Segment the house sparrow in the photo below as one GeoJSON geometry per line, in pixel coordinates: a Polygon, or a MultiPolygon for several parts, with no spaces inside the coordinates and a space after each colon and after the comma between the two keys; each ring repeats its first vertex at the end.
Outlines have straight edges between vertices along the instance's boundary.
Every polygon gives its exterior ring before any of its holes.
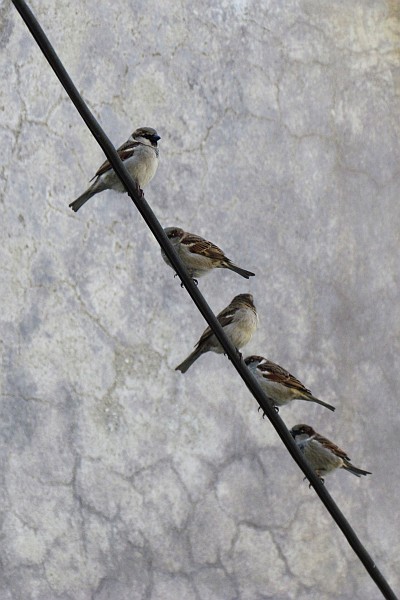
{"type": "MultiPolygon", "coordinates": [[[[258,316],[253,301],[253,296],[250,294],[241,294],[234,297],[231,303],[218,314],[217,318],[227,336],[235,347],[239,349],[246,345],[252,337],[258,325],[258,316]]],[[[179,365],[174,369],[185,373],[194,362],[204,353],[210,351],[218,353],[224,353],[223,349],[210,327],[207,327],[197,343],[193,352],[179,365]]]]}
{"type": "Polygon", "coordinates": [[[323,483],[323,476],[338,468],[342,468],[358,477],[372,473],[358,468],[351,464],[350,459],[345,452],[326,438],[320,435],[311,427],[305,424],[298,424],[293,427],[290,432],[299,448],[302,452],[312,468],[323,483]]]}
{"type": "Polygon", "coordinates": [[[265,393],[276,408],[287,404],[293,400],[298,399],[314,402],[334,411],[335,407],[320,400],[311,394],[311,392],[297,379],[287,371],[278,365],[260,356],[253,355],[246,357],[244,361],[258,381],[265,393]]]}
{"type": "MultiPolygon", "coordinates": [[[[151,180],[154,176],[158,165],[158,157],[159,151],[157,147],[157,143],[160,137],[154,129],[147,127],[143,127],[134,131],[127,141],[118,148],[117,153],[132,177],[136,182],[140,189],[144,188],[151,180]]],[[[94,181],[85,192],[69,205],[76,213],[81,207],[88,200],[94,195],[108,189],[112,189],[119,192],[126,192],[125,187],[120,180],[112,168],[107,159],[100,167],[91,181],[94,179],[94,181]]]]}
{"type": "MultiPolygon", "coordinates": [[[[178,227],[169,227],[164,230],[188,271],[191,278],[195,280],[200,277],[205,275],[214,268],[224,268],[232,270],[247,279],[255,274],[239,267],[230,260],[219,247],[199,236],[185,231],[178,227]]],[[[167,265],[171,265],[163,250],[161,249],[162,256],[167,265]]]]}

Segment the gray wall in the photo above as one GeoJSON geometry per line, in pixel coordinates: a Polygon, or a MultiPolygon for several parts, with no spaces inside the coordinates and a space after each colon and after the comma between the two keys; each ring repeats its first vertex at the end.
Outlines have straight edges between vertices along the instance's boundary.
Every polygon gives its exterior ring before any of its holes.
{"type": "MultiPolygon", "coordinates": [[[[207,354],[184,377],[175,371],[206,325],[160,256],[158,247],[129,198],[109,191],[95,197],[76,215],[68,208],[103,160],[101,151],[63,91],[13,6],[1,1],[1,204],[1,290],[2,390],[0,426],[1,487],[0,594],[2,599],[146,600],[377,599],[380,594],[292,460],[225,357],[207,354]]],[[[327,479],[327,487],[395,589],[400,590],[399,343],[399,3],[392,1],[347,0],[125,1],[33,1],[32,6],[76,84],[111,139],[120,145],[138,125],[154,126],[161,134],[159,171],[145,194],[163,225],[178,225],[214,241],[242,266],[258,273],[249,283],[231,272],[216,272],[200,282],[200,289],[217,312],[239,292],[252,291],[260,314],[260,328],[244,352],[265,355],[293,372],[319,397],[337,406],[336,414],[300,401],[280,411],[288,426],[305,421],[346,449],[356,465],[374,472],[361,480],[339,471],[327,479]]]]}

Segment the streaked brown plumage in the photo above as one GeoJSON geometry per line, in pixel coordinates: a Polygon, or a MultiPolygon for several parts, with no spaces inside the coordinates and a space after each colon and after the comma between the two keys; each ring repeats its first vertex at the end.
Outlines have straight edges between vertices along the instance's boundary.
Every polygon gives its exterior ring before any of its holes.
{"type": "MultiPolygon", "coordinates": [[[[149,183],[154,176],[158,165],[158,152],[157,143],[160,137],[153,128],[143,127],[134,131],[128,140],[117,149],[117,153],[137,185],[142,189],[149,183]]],[[[124,186],[112,168],[107,159],[99,168],[92,180],[93,182],[86,191],[70,204],[69,207],[76,212],[94,195],[108,189],[112,189],[118,192],[122,192],[126,191],[124,186]]]]}
{"type": "Polygon", "coordinates": [[[293,427],[290,432],[299,448],[303,453],[306,459],[317,475],[323,480],[323,477],[339,467],[359,477],[365,475],[372,474],[355,466],[351,463],[348,454],[328,439],[317,433],[311,426],[304,424],[298,424],[293,427]]]}
{"type": "Polygon", "coordinates": [[[264,391],[275,407],[283,406],[296,399],[299,399],[316,403],[321,405],[333,411],[336,409],[333,406],[324,402],[312,395],[311,391],[304,386],[300,381],[283,368],[276,364],[261,356],[253,355],[245,358],[245,362],[257,379],[264,391]]]}
{"type": "MultiPolygon", "coordinates": [[[[253,301],[253,296],[250,294],[241,294],[234,297],[231,303],[218,314],[217,318],[229,338],[234,346],[239,349],[246,345],[250,340],[256,330],[258,323],[258,316],[253,301]]],[[[189,368],[200,356],[206,352],[211,351],[218,353],[223,353],[223,349],[210,327],[207,327],[197,343],[193,352],[179,365],[174,369],[185,373],[189,368]]]]}
{"type": "MultiPolygon", "coordinates": [[[[230,260],[218,246],[197,235],[185,231],[178,227],[167,227],[164,231],[185,265],[191,277],[195,279],[205,275],[212,270],[216,268],[223,268],[231,270],[248,279],[255,274],[239,267],[230,260]]],[[[161,251],[162,257],[167,264],[171,266],[168,259],[162,249],[161,251]]]]}

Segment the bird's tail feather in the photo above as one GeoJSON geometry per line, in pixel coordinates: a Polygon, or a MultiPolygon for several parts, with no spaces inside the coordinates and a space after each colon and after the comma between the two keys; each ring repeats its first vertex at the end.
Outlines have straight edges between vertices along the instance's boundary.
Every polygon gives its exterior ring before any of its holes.
{"type": "Polygon", "coordinates": [[[303,398],[310,401],[312,401],[325,407],[332,411],[335,411],[335,407],[327,403],[326,403],[319,399],[311,395],[306,395],[308,396],[303,398]]]}
{"type": "Polygon", "coordinates": [[[96,192],[93,191],[89,189],[71,203],[70,202],[69,206],[74,212],[76,212],[93,196],[96,192]]]}
{"type": "Polygon", "coordinates": [[[201,355],[203,353],[200,349],[195,349],[182,363],[178,365],[175,369],[181,371],[181,373],[185,373],[191,366],[201,355]]]}
{"type": "Polygon", "coordinates": [[[90,187],[81,195],[68,206],[75,212],[76,212],[94,195],[109,188],[103,184],[101,180],[96,179],[90,187]]]}
{"type": "Polygon", "coordinates": [[[252,276],[256,275],[252,272],[241,268],[230,261],[226,263],[226,267],[242,276],[243,277],[247,279],[248,279],[252,276]]]}
{"type": "Polygon", "coordinates": [[[346,461],[345,462],[344,469],[350,472],[356,476],[359,477],[363,475],[366,476],[364,475],[372,474],[372,473],[358,468],[351,464],[346,461]]]}

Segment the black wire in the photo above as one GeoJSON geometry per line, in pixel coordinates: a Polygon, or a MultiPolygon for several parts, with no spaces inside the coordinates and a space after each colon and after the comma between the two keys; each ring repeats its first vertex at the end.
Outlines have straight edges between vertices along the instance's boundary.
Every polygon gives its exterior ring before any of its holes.
{"type": "Polygon", "coordinates": [[[262,389],[239,355],[236,349],[227,337],[203,296],[188,274],[184,266],[155,215],[121,161],[114,147],[86,105],[35,17],[27,5],[23,0],[13,0],[13,4],[20,14],[56,75],[88,127],[98,142],[140,213],[168,258],[194,302],[222,345],[227,355],[279,435],[290,454],[303,472],[364,566],[384,597],[390,600],[398,600],[396,596],[350,525],[326,489],[302,455],[283,421],[270,404],[262,389]]]}

